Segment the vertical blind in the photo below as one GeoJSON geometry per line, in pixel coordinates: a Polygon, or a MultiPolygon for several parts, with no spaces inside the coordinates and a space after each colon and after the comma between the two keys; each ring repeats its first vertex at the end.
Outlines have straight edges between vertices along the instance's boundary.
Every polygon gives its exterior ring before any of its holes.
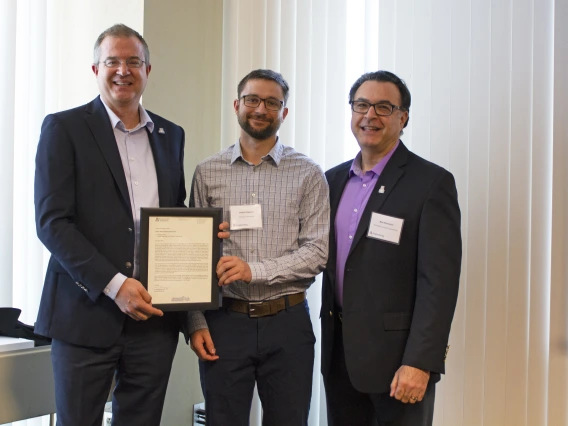
{"type": "MultiPolygon", "coordinates": [[[[461,209],[464,252],[460,293],[451,335],[446,375],[437,388],[435,426],[516,426],[567,425],[568,375],[566,256],[568,197],[565,170],[568,158],[566,112],[568,108],[566,73],[568,66],[568,6],[566,0],[458,0],[331,0],[224,0],[222,148],[235,142],[238,132],[231,106],[239,79],[253,69],[267,67],[281,72],[291,85],[290,113],[280,132],[281,141],[314,158],[326,170],[352,157],[359,150],[349,128],[348,88],[360,74],[382,68],[394,72],[407,82],[413,97],[409,124],[402,139],[414,152],[450,170],[456,178],[461,209]]],[[[325,425],[325,409],[319,371],[315,371],[310,425],[325,425]]],[[[308,291],[315,330],[319,334],[319,281],[308,291]]]]}

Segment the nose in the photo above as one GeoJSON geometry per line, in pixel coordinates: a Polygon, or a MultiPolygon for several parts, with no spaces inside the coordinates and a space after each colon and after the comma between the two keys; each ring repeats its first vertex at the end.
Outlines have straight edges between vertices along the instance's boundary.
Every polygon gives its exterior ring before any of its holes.
{"type": "Polygon", "coordinates": [[[117,73],[118,74],[122,76],[130,74],[130,70],[126,64],[126,61],[121,61],[119,66],[116,71],[117,73]]]}
{"type": "Polygon", "coordinates": [[[379,117],[375,110],[375,107],[373,106],[372,105],[364,116],[368,118],[379,117]]]}
{"type": "Polygon", "coordinates": [[[265,101],[263,100],[261,100],[259,104],[254,110],[260,113],[268,113],[268,111],[266,108],[265,101]]]}

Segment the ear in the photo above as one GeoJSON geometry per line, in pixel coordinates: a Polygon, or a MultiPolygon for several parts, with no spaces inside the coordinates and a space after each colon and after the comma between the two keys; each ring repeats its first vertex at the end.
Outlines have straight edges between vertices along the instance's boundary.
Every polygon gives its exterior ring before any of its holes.
{"type": "Polygon", "coordinates": [[[239,99],[235,99],[234,102],[234,110],[236,114],[238,113],[240,104],[240,100],[239,99]]]}
{"type": "Polygon", "coordinates": [[[92,70],[96,77],[97,75],[98,77],[98,66],[94,64],[92,66],[92,70]]]}
{"type": "Polygon", "coordinates": [[[288,108],[286,107],[284,107],[282,113],[282,118],[283,122],[284,120],[288,114],[288,108]]]}
{"type": "Polygon", "coordinates": [[[150,66],[152,65],[148,65],[146,68],[147,75],[149,75],[152,67],[150,66]]]}
{"type": "Polygon", "coordinates": [[[402,115],[401,113],[401,128],[403,128],[408,119],[409,114],[408,111],[404,111],[402,115]]]}

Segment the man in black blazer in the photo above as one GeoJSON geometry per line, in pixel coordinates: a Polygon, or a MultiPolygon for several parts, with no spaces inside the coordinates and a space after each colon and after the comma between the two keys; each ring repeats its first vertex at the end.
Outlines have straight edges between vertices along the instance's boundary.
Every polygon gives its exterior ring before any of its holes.
{"type": "Polygon", "coordinates": [[[322,324],[322,371],[326,390],[329,426],[366,425],[423,426],[432,425],[435,385],[443,372],[449,334],[457,299],[461,261],[460,213],[453,174],[411,153],[399,139],[409,119],[410,93],[402,80],[390,72],[380,71],[362,75],[350,90],[349,99],[352,109],[351,128],[361,150],[357,157],[326,172],[330,189],[331,219],[329,260],[324,274],[321,318],[322,324]]]}
{"type": "Polygon", "coordinates": [[[93,69],[101,95],[87,105],[47,116],[43,122],[36,160],[35,191],[36,221],[38,236],[51,253],[36,325],[36,332],[52,338],[52,359],[55,382],[58,425],[84,426],[101,424],[104,406],[115,372],[116,384],[113,395],[113,425],[159,425],[170,371],[177,345],[180,326],[186,328],[186,314],[162,312],[152,306],[150,295],[138,280],[139,272],[138,258],[140,207],[184,207],[185,191],[183,162],[184,132],[182,128],[144,109],[139,103],[151,69],[148,46],[140,34],[126,26],[118,24],[108,29],[99,36],[95,45],[93,69]]]}

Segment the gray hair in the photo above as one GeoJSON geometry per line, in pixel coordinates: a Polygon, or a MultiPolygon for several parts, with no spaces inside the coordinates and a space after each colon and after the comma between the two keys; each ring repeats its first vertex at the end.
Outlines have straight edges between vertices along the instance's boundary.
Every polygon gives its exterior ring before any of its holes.
{"type": "Polygon", "coordinates": [[[148,46],[146,42],[142,36],[136,31],[129,27],[123,24],[115,24],[100,34],[97,39],[94,46],[94,64],[97,65],[100,61],[100,46],[103,41],[106,37],[125,37],[123,38],[136,37],[140,41],[143,47],[144,51],[144,58],[142,58],[145,62],[147,66],[150,65],[150,54],[148,46]]]}

